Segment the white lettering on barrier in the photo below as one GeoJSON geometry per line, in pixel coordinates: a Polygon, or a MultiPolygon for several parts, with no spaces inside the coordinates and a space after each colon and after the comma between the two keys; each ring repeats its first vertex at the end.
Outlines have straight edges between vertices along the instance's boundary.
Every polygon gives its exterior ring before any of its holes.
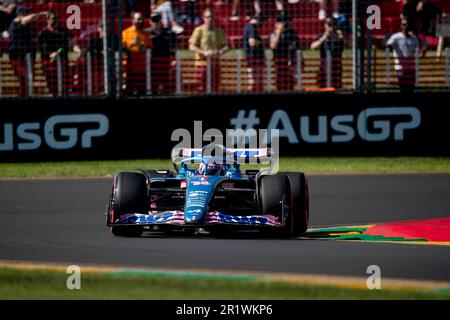
{"type": "Polygon", "coordinates": [[[93,138],[103,136],[107,134],[109,130],[109,119],[103,114],[78,114],[73,115],[58,115],[50,117],[44,124],[44,131],[42,135],[40,134],[41,124],[38,122],[19,123],[14,136],[14,127],[13,123],[4,123],[3,128],[4,132],[3,137],[3,142],[0,142],[0,151],[13,151],[15,139],[23,141],[17,144],[17,150],[36,150],[42,146],[43,139],[50,148],[60,150],[65,150],[73,148],[78,144],[79,131],[83,131],[81,134],[81,148],[88,149],[92,147],[92,142],[93,138]],[[76,124],[98,124],[98,128],[92,129],[82,129],[77,127],[76,124]],[[57,133],[56,128],[59,128],[57,133]]]}
{"type": "MultiPolygon", "coordinates": [[[[310,143],[326,143],[330,141],[333,143],[343,143],[353,141],[357,134],[361,139],[372,142],[379,142],[391,139],[395,141],[403,141],[405,138],[405,132],[419,127],[421,123],[421,114],[419,108],[407,106],[409,107],[392,107],[368,108],[363,110],[356,116],[349,114],[330,116],[325,115],[311,116],[304,115],[300,117],[300,125],[299,136],[295,131],[288,113],[282,109],[275,110],[272,114],[267,126],[268,131],[278,129],[280,138],[285,138],[292,144],[296,144],[300,143],[300,137],[303,142],[310,143]],[[313,134],[310,129],[313,127],[313,119],[317,119],[317,132],[313,134]]],[[[245,111],[239,110],[236,118],[232,118],[230,122],[235,125],[235,131],[245,127],[247,131],[253,129],[253,126],[249,124],[245,116],[245,111]]],[[[252,123],[259,119],[254,112],[252,120],[252,123]]]]}

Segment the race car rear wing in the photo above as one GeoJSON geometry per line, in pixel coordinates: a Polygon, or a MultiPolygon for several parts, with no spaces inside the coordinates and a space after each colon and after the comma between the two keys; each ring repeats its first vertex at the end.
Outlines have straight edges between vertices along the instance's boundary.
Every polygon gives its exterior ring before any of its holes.
{"type": "Polygon", "coordinates": [[[268,170],[268,173],[276,173],[278,170],[278,155],[273,148],[226,148],[220,145],[215,146],[211,145],[204,148],[185,148],[175,147],[172,151],[172,161],[175,165],[179,165],[184,160],[192,159],[192,163],[204,156],[213,156],[216,161],[222,161],[229,164],[239,163],[240,164],[269,164],[271,168],[262,168],[261,172],[268,170]],[[211,150],[215,149],[215,153],[211,150]],[[217,150],[219,150],[219,154],[217,154],[217,150]]]}

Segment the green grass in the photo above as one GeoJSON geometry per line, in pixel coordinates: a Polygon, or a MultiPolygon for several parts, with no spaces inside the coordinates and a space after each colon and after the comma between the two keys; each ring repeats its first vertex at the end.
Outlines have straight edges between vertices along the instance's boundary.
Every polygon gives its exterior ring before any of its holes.
{"type": "Polygon", "coordinates": [[[450,172],[450,157],[301,157],[288,157],[280,159],[280,171],[296,171],[300,170],[307,173],[328,174],[339,174],[343,173],[347,174],[370,173],[427,173],[450,172]]]}
{"type": "Polygon", "coordinates": [[[67,290],[66,281],[69,275],[63,272],[44,270],[20,270],[9,268],[0,268],[0,299],[182,299],[323,299],[450,299],[450,293],[446,291],[417,291],[352,289],[333,286],[311,285],[302,285],[271,282],[259,282],[252,280],[211,279],[197,279],[170,276],[140,275],[119,275],[95,273],[85,273],[81,275],[81,290],[67,290]]]}
{"type": "MultiPolygon", "coordinates": [[[[302,171],[308,174],[354,174],[377,173],[450,173],[450,157],[335,157],[285,157],[280,159],[280,171],[302,171]]],[[[85,176],[106,177],[111,176],[120,171],[133,171],[138,168],[153,169],[172,169],[172,165],[169,159],[154,159],[152,160],[138,160],[96,161],[25,163],[0,163],[0,178],[23,178],[46,177],[80,177],[85,176]]]]}

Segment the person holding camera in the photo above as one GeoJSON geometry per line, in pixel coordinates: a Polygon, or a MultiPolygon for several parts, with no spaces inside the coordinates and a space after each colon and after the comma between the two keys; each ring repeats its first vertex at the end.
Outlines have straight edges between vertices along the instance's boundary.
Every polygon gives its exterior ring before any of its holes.
{"type": "Polygon", "coordinates": [[[311,44],[310,48],[313,50],[320,49],[320,66],[317,81],[320,88],[324,88],[329,86],[337,90],[342,88],[342,56],[344,48],[344,39],[343,32],[337,28],[337,23],[336,19],[328,18],[324,25],[325,31],[318,36],[316,40],[311,44]]]}

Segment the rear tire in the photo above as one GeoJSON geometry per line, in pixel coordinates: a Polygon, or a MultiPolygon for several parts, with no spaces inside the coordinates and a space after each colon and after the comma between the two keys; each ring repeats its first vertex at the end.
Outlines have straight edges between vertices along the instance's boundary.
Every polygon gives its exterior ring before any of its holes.
{"type": "MultiPolygon", "coordinates": [[[[114,181],[113,196],[112,220],[114,221],[118,219],[121,215],[131,213],[145,213],[148,207],[148,201],[146,181],[145,176],[139,173],[129,172],[122,172],[117,174],[114,181]]],[[[116,236],[131,237],[137,237],[141,235],[143,231],[142,227],[138,226],[127,227],[111,227],[111,233],[116,236]]]]}

